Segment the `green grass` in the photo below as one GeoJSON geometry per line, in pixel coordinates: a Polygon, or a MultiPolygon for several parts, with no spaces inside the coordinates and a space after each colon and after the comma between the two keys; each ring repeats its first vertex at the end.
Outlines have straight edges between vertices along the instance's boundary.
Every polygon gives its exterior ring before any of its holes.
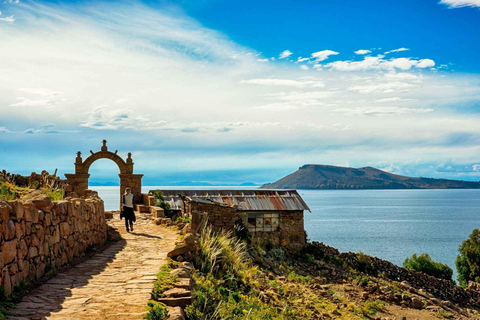
{"type": "Polygon", "coordinates": [[[385,302],[384,302],[380,300],[374,300],[368,299],[360,309],[359,312],[365,316],[371,316],[375,315],[378,311],[382,311],[386,309],[385,302]]]}

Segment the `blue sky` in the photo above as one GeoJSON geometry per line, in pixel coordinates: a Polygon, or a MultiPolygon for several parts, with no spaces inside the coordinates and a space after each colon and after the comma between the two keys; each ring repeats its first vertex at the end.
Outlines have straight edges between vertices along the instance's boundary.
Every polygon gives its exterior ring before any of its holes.
{"type": "MultiPolygon", "coordinates": [[[[61,174],[72,172],[76,150],[88,155],[90,150],[98,150],[104,138],[123,156],[132,151],[136,172],[145,174],[145,184],[162,184],[196,181],[226,184],[271,182],[307,163],[361,167],[372,166],[404,175],[480,180],[480,63],[477,57],[480,47],[480,2],[476,0],[410,1],[201,1],[118,2],[98,1],[53,2],[8,0],[0,3],[0,155],[0,169],[26,174],[35,171],[58,169],[61,174]]],[[[116,165],[105,160],[92,165],[92,181],[118,181],[116,165]]]]}

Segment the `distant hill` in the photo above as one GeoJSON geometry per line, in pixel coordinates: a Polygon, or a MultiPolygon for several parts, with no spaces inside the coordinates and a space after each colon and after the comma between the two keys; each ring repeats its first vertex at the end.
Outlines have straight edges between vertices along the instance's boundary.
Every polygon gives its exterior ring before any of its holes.
{"type": "Polygon", "coordinates": [[[372,167],[354,168],[323,165],[317,165],[309,164],[301,167],[295,172],[273,183],[263,185],[261,188],[278,189],[429,189],[480,188],[480,182],[473,182],[456,180],[425,178],[417,178],[398,175],[389,173],[372,167]]]}

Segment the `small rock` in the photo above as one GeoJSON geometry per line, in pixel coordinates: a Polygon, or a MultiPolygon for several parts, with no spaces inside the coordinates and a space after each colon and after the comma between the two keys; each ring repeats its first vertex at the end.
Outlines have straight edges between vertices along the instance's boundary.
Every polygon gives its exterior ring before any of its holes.
{"type": "Polygon", "coordinates": [[[417,309],[423,309],[424,307],[423,301],[420,299],[416,297],[413,297],[412,299],[411,306],[412,308],[417,309]]]}
{"type": "Polygon", "coordinates": [[[189,270],[185,268],[181,267],[182,268],[175,269],[169,272],[171,273],[169,274],[176,275],[180,278],[190,278],[191,276],[191,274],[189,270]]]}
{"type": "Polygon", "coordinates": [[[184,320],[186,319],[186,315],[182,308],[180,307],[173,307],[168,310],[169,312],[169,320],[184,320]]]}

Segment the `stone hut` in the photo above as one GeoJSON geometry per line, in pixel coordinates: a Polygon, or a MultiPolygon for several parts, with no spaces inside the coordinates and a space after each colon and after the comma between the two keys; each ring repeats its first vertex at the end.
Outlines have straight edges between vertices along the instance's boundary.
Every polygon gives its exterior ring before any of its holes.
{"type": "Polygon", "coordinates": [[[199,224],[202,216],[207,216],[214,230],[233,230],[237,219],[241,219],[252,235],[261,242],[283,247],[300,248],[305,244],[304,211],[311,210],[296,190],[161,190],[166,200],[174,211],[192,217],[192,231],[199,224]]]}

